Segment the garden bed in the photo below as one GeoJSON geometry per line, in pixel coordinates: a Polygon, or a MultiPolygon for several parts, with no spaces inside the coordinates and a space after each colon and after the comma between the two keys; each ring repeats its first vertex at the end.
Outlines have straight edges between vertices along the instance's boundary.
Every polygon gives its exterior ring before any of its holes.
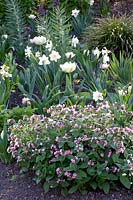
{"type": "Polygon", "coordinates": [[[78,192],[72,195],[70,195],[66,197],[61,196],[59,190],[52,190],[46,194],[44,192],[41,185],[42,184],[36,185],[32,179],[32,177],[29,173],[24,175],[20,175],[20,170],[18,166],[19,165],[13,164],[6,166],[0,162],[0,199],[3,200],[48,200],[46,199],[53,200],[100,200],[98,199],[105,200],[132,200],[133,198],[133,191],[129,191],[123,188],[120,188],[120,191],[111,190],[109,194],[104,194],[103,192],[97,191],[90,192],[86,195],[83,196],[79,193],[78,192]]]}

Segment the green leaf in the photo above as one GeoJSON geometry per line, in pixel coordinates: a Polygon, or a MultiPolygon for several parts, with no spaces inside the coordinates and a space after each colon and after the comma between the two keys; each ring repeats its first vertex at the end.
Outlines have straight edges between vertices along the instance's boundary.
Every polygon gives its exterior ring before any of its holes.
{"type": "Polygon", "coordinates": [[[61,194],[64,196],[68,195],[68,190],[65,188],[64,188],[61,190],[61,194]]]}
{"type": "Polygon", "coordinates": [[[49,185],[46,181],[43,185],[43,188],[46,194],[49,190],[49,185]]]}
{"type": "Polygon", "coordinates": [[[95,191],[97,187],[97,183],[95,182],[91,182],[90,185],[95,191]]]}
{"type": "Polygon", "coordinates": [[[103,188],[102,186],[104,192],[107,194],[109,193],[110,187],[110,186],[108,182],[104,182],[103,184],[103,188]]]}
{"type": "Polygon", "coordinates": [[[128,189],[130,189],[131,185],[131,183],[127,176],[122,176],[121,174],[120,178],[120,182],[128,189]]]}
{"type": "Polygon", "coordinates": [[[70,194],[71,194],[77,191],[78,190],[78,186],[77,185],[72,187],[71,187],[68,192],[70,194]]]}
{"type": "Polygon", "coordinates": [[[108,174],[108,177],[106,177],[110,180],[118,180],[118,177],[116,175],[112,174],[108,174]]]}
{"type": "Polygon", "coordinates": [[[82,178],[82,177],[86,178],[87,176],[87,175],[84,171],[80,170],[78,172],[78,176],[82,178]]]}

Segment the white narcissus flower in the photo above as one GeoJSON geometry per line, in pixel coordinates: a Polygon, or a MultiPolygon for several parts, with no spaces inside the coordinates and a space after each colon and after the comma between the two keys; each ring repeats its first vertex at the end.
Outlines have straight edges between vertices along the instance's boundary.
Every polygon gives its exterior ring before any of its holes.
{"type": "Polygon", "coordinates": [[[48,58],[49,57],[45,57],[47,56],[43,54],[42,57],[39,57],[39,63],[37,64],[42,65],[46,65],[50,64],[50,62],[48,58]]]}
{"type": "Polygon", "coordinates": [[[65,63],[60,65],[60,67],[62,70],[63,71],[66,73],[70,73],[74,71],[76,68],[77,64],[74,62],[75,63],[69,62],[65,62],[65,63]]]}
{"type": "Polygon", "coordinates": [[[130,94],[132,90],[132,86],[130,86],[132,85],[128,86],[128,93],[130,94]]]}
{"type": "Polygon", "coordinates": [[[104,54],[103,57],[103,62],[104,64],[110,61],[110,59],[108,55],[106,54],[104,54]]]}
{"type": "Polygon", "coordinates": [[[67,56],[65,57],[70,58],[72,58],[76,55],[72,52],[68,52],[64,54],[67,56]]]}
{"type": "Polygon", "coordinates": [[[31,14],[27,17],[30,19],[35,19],[37,17],[33,14],[31,14]]]}
{"type": "Polygon", "coordinates": [[[90,52],[89,50],[85,49],[83,52],[84,56],[86,54],[88,56],[90,52]]]}
{"type": "Polygon", "coordinates": [[[90,0],[90,3],[89,3],[91,7],[94,3],[94,0],[90,0]]]}
{"type": "Polygon", "coordinates": [[[3,40],[4,39],[7,39],[9,37],[7,36],[9,35],[6,34],[2,35],[3,40]]]}
{"type": "Polygon", "coordinates": [[[9,73],[10,68],[8,67],[10,66],[8,66],[4,64],[4,65],[1,66],[0,69],[1,67],[0,71],[0,75],[3,80],[5,80],[5,78],[9,78],[12,77],[12,74],[9,73]]]}
{"type": "Polygon", "coordinates": [[[101,52],[102,52],[102,55],[107,55],[112,52],[109,50],[105,47],[104,47],[101,52]]]}
{"type": "Polygon", "coordinates": [[[41,54],[38,50],[35,54],[35,57],[39,58],[40,56],[41,58],[41,54]]]}
{"type": "Polygon", "coordinates": [[[102,101],[103,100],[103,96],[101,92],[96,91],[94,92],[93,93],[93,100],[96,101],[101,100],[102,101]]]}
{"type": "Polygon", "coordinates": [[[49,56],[51,61],[53,61],[57,62],[57,60],[61,58],[60,54],[56,51],[54,50],[52,50],[51,54],[49,56]]]}
{"type": "Polygon", "coordinates": [[[109,64],[107,63],[102,63],[100,66],[101,69],[108,69],[109,68],[109,64]]]}
{"type": "Polygon", "coordinates": [[[118,94],[121,96],[125,96],[127,94],[123,91],[125,90],[120,89],[122,90],[118,90],[118,94]]]}
{"type": "Polygon", "coordinates": [[[72,9],[72,14],[70,14],[76,18],[79,14],[80,10],[74,9],[73,11],[72,9]]]}
{"type": "Polygon", "coordinates": [[[29,58],[30,58],[31,54],[32,54],[31,47],[27,46],[25,50],[25,56],[29,58]]]}
{"type": "Polygon", "coordinates": [[[50,40],[48,40],[45,47],[49,50],[47,51],[51,51],[53,46],[52,41],[50,40]]]}
{"type": "Polygon", "coordinates": [[[46,43],[46,37],[42,36],[35,36],[34,38],[30,40],[30,42],[35,44],[38,45],[42,45],[46,43]]]}
{"type": "Polygon", "coordinates": [[[95,47],[97,48],[92,51],[94,56],[97,56],[95,57],[99,58],[101,52],[100,51],[98,48],[99,47],[95,47]]]}
{"type": "Polygon", "coordinates": [[[79,41],[78,38],[74,35],[72,39],[72,45],[75,49],[78,43],[79,45],[79,41]]]}

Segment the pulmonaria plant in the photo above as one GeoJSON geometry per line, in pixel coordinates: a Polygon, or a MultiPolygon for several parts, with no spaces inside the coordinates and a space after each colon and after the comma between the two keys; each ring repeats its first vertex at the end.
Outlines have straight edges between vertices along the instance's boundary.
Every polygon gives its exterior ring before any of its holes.
{"type": "Polygon", "coordinates": [[[132,143],[133,129],[133,122],[130,113],[126,112],[126,115],[129,116],[128,124],[124,127],[119,126],[109,105],[108,102],[103,102],[94,107],[91,105],[86,105],[85,107],[77,106],[66,107],[63,105],[52,106],[47,110],[47,114],[49,117],[42,115],[32,115],[30,118],[24,115],[23,119],[9,126],[8,130],[10,134],[8,152],[11,153],[13,158],[15,158],[22,168],[24,170],[33,170],[35,173],[35,178],[37,183],[44,181],[44,190],[47,192],[49,188],[58,187],[62,188],[62,194],[72,193],[78,190],[90,189],[94,189],[98,188],[104,190],[107,194],[113,182],[113,184],[121,182],[125,187],[130,188],[132,183],[133,157],[132,143]]]}

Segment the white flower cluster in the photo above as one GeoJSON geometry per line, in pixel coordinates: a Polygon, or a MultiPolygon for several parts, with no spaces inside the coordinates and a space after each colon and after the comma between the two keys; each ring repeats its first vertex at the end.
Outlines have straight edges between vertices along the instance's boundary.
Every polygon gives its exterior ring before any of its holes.
{"type": "Polygon", "coordinates": [[[3,80],[5,80],[5,78],[9,78],[12,77],[12,74],[9,73],[10,68],[8,67],[10,66],[8,66],[4,64],[4,65],[1,66],[0,69],[1,67],[0,71],[0,75],[3,80]]]}
{"type": "Polygon", "coordinates": [[[127,94],[131,94],[132,88],[132,86],[130,84],[127,89],[123,88],[124,89],[119,88],[118,91],[119,96],[122,96],[123,97],[127,95],[127,94]]]}
{"type": "Polygon", "coordinates": [[[106,49],[108,48],[104,47],[101,52],[98,48],[99,47],[95,47],[97,48],[92,51],[94,56],[96,56],[98,59],[100,55],[102,52],[102,62],[100,66],[101,69],[107,69],[109,67],[109,63],[110,59],[108,55],[108,54],[112,52],[106,49]]]}
{"type": "MultiPolygon", "coordinates": [[[[61,54],[60,56],[59,52],[54,49],[52,41],[43,36],[35,36],[34,38],[30,40],[30,42],[37,45],[41,45],[45,44],[45,46],[46,54],[43,54],[43,53],[39,51],[35,52],[35,55],[33,55],[32,51],[32,47],[27,46],[25,50],[25,56],[28,58],[30,58],[32,54],[38,61],[38,64],[41,65],[48,65],[52,62],[59,62],[57,61],[61,59],[61,54]]],[[[65,62],[65,63],[60,65],[60,67],[64,72],[69,73],[73,72],[76,68],[77,64],[74,62],[72,62],[68,61],[70,62],[65,62]]],[[[71,46],[75,48],[79,43],[79,41],[77,37],[75,36],[73,36],[71,42],[71,46]]],[[[71,59],[75,57],[75,54],[71,51],[69,51],[65,53],[65,55],[67,59],[71,59]]]]}

